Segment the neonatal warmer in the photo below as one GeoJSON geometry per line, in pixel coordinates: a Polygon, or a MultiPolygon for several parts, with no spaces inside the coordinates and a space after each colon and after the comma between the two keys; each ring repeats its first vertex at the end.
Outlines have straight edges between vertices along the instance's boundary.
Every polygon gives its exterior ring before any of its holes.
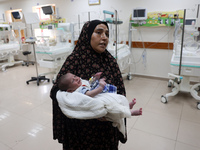
{"type": "Polygon", "coordinates": [[[36,49],[37,61],[40,66],[46,68],[52,69],[52,71],[45,73],[44,73],[40,75],[54,74],[53,81],[54,82],[56,78],[56,76],[67,57],[72,51],[74,47],[74,25],[70,23],[59,23],[58,26],[60,28],[54,29],[45,29],[41,31],[40,29],[36,30],[35,31],[36,36],[37,40],[36,45],[36,49]],[[71,42],[68,41],[71,40],[71,42]]]}
{"type": "MultiPolygon", "coordinates": [[[[161,96],[161,100],[164,104],[168,102],[168,97],[170,96],[174,96],[180,92],[187,92],[191,93],[192,97],[197,100],[200,101],[200,97],[199,92],[200,88],[200,84],[199,82],[193,85],[190,84],[191,78],[200,78],[200,51],[199,36],[199,32],[192,23],[192,25],[186,25],[184,29],[180,23],[177,22],[175,30],[175,38],[173,54],[171,60],[170,67],[171,65],[171,73],[168,73],[168,77],[173,78],[169,80],[168,85],[169,87],[173,86],[172,92],[161,96]],[[182,39],[185,41],[181,41],[181,36],[178,32],[181,30],[184,30],[182,39]]],[[[200,109],[200,102],[197,102],[197,108],[200,109]]]]}

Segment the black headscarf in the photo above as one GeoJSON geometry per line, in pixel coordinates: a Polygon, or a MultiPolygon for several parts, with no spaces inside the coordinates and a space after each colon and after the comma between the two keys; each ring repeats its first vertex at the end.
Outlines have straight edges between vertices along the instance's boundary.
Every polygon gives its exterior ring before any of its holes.
{"type": "Polygon", "coordinates": [[[92,149],[105,150],[110,149],[114,150],[117,149],[119,140],[124,143],[126,142],[126,138],[119,132],[117,128],[113,127],[111,122],[103,122],[96,119],[85,120],[71,119],[64,116],[59,107],[56,98],[56,94],[58,90],[57,83],[60,77],[68,72],[70,72],[82,78],[87,80],[93,75],[98,72],[103,72],[101,77],[105,77],[107,83],[117,86],[117,93],[120,94],[125,95],[125,90],[123,81],[120,70],[116,61],[114,57],[106,50],[102,53],[98,53],[93,50],[90,44],[91,37],[94,30],[96,26],[100,24],[104,24],[108,27],[107,23],[97,20],[93,20],[95,21],[86,22],[83,27],[80,35],[76,45],[72,53],[68,56],[61,69],[57,76],[56,82],[53,86],[51,90],[50,96],[53,101],[53,131],[54,139],[58,139],[58,141],[64,145],[65,149],[71,149],[69,148],[78,149],[92,149]]]}

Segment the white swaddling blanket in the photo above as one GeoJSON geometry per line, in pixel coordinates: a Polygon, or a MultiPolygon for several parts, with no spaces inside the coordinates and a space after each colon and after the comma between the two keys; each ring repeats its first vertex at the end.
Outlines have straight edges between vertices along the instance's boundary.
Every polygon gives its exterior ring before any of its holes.
{"type": "Polygon", "coordinates": [[[117,94],[111,93],[106,93],[98,94],[98,95],[94,97],[90,97],[81,93],[77,92],[70,93],[62,91],[58,91],[56,96],[57,98],[58,103],[61,110],[66,116],[70,118],[83,119],[95,119],[99,118],[104,117],[109,121],[113,122],[113,126],[118,128],[121,133],[125,136],[125,131],[124,118],[128,118],[131,117],[131,114],[128,101],[125,96],[117,94]]]}

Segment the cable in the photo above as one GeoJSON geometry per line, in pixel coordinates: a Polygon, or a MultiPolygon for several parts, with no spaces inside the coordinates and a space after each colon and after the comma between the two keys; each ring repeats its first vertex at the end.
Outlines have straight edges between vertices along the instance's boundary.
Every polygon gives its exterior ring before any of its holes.
{"type": "Polygon", "coordinates": [[[142,53],[142,57],[143,63],[146,69],[146,61],[147,63],[146,56],[147,54],[144,42],[142,34],[140,28],[140,24],[138,30],[141,38],[143,47],[144,49],[142,53]]]}
{"type": "MultiPolygon", "coordinates": [[[[155,43],[147,47],[145,47],[142,35],[140,28],[140,25],[138,29],[138,30],[140,34],[142,42],[144,49],[141,56],[140,57],[138,61],[134,61],[135,64],[139,63],[141,60],[142,58],[143,60],[143,65],[144,63],[146,68],[146,61],[147,63],[146,58],[147,55],[146,48],[149,48],[155,45],[160,41],[166,36],[169,35],[169,34],[172,29],[172,28],[169,29],[166,34],[162,37],[155,43]]],[[[138,47],[137,43],[135,43],[137,46],[139,49],[139,45],[138,47]]]]}

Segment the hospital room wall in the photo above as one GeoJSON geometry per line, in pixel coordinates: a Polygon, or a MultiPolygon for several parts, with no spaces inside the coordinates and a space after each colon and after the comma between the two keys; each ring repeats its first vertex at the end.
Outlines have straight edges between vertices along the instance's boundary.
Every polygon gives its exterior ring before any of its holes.
{"type": "MultiPolygon", "coordinates": [[[[29,12],[32,10],[32,6],[36,6],[38,2],[39,5],[48,4],[54,3],[59,10],[60,17],[66,18],[66,22],[71,22],[78,23],[78,15],[80,15],[81,24],[82,23],[88,20],[88,12],[90,12],[90,19],[103,19],[104,17],[103,10],[114,11],[116,9],[118,12],[119,19],[123,21],[123,25],[119,25],[120,36],[120,40],[128,41],[128,30],[129,20],[131,13],[132,9],[136,7],[142,7],[147,8],[148,12],[157,11],[173,11],[181,9],[187,9],[187,17],[196,17],[197,4],[199,3],[199,0],[192,0],[188,1],[176,0],[177,1],[171,0],[166,1],[156,0],[139,0],[128,0],[124,1],[120,0],[99,0],[101,1],[100,5],[88,6],[88,0],[42,0],[38,1],[28,0],[11,0],[7,2],[0,2],[0,14],[4,13],[5,11],[11,9],[9,8],[16,9],[21,8],[25,12],[29,12]]],[[[167,78],[167,73],[170,72],[170,61],[172,54],[172,50],[154,49],[146,49],[146,53],[145,57],[141,57],[144,49],[132,48],[132,57],[135,62],[131,67],[131,72],[138,75],[152,76],[155,77],[167,78]]],[[[132,36],[132,41],[157,42],[173,42],[173,35],[174,27],[160,27],[156,28],[148,27],[141,27],[136,29],[138,31],[133,31],[132,36]]],[[[78,25],[76,25],[74,29],[78,30],[78,25]]]]}

